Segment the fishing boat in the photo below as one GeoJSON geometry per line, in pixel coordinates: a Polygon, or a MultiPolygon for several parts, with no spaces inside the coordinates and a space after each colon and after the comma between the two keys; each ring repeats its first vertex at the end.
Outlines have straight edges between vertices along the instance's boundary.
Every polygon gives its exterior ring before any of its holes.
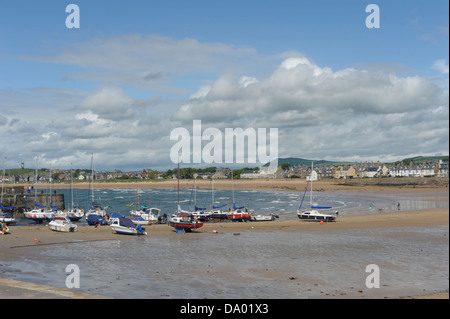
{"type": "Polygon", "coordinates": [[[114,232],[119,233],[117,234],[136,235],[145,235],[147,234],[144,228],[139,225],[134,224],[129,218],[123,217],[112,217],[110,220],[110,226],[114,232]]]}
{"type": "Polygon", "coordinates": [[[68,218],[64,217],[54,217],[49,223],[49,229],[54,230],[52,231],[67,232],[73,232],[77,231],[77,225],[72,223],[68,218]]]}
{"type": "Polygon", "coordinates": [[[313,182],[315,180],[317,180],[317,175],[313,168],[313,162],[311,168],[311,173],[307,180],[308,182],[305,188],[305,191],[299,208],[297,211],[297,215],[299,219],[307,221],[318,221],[331,222],[336,220],[336,215],[319,211],[318,209],[331,209],[331,206],[321,206],[312,204],[313,182]],[[301,208],[306,192],[309,183],[311,183],[310,196],[310,209],[303,211],[301,211],[301,208]]]}

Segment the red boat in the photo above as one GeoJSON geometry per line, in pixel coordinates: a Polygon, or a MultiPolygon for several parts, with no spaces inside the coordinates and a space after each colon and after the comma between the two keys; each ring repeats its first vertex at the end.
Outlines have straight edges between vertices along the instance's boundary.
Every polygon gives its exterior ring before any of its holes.
{"type": "Polygon", "coordinates": [[[238,221],[246,221],[250,220],[251,216],[251,212],[240,210],[242,209],[236,209],[238,210],[233,210],[229,212],[228,213],[228,218],[229,220],[238,221]]]}
{"type": "Polygon", "coordinates": [[[194,228],[194,230],[203,226],[203,222],[201,222],[194,218],[193,215],[188,212],[184,212],[179,208],[177,213],[176,216],[174,216],[168,219],[169,225],[175,228],[178,233],[178,231],[183,232],[191,232],[194,228]]]}

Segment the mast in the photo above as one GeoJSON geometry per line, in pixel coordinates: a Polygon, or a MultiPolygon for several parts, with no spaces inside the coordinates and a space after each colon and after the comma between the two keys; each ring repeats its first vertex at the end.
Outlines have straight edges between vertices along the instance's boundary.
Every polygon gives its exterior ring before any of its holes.
{"type": "Polygon", "coordinates": [[[2,181],[1,196],[1,200],[0,201],[1,205],[3,205],[3,199],[4,185],[5,173],[6,161],[7,157],[5,156],[4,164],[3,168],[2,181]]]}
{"type": "Polygon", "coordinates": [[[179,203],[179,183],[180,185],[179,180],[180,180],[179,169],[179,159],[178,161],[178,165],[177,174],[178,190],[178,208],[177,210],[178,212],[180,207],[179,206],[180,201],[179,203]]]}
{"type": "Polygon", "coordinates": [[[73,212],[73,205],[74,207],[73,198],[73,187],[72,182],[73,184],[72,169],[72,162],[71,164],[70,177],[70,181],[71,197],[71,208],[73,212]]]}
{"type": "Polygon", "coordinates": [[[312,197],[313,185],[312,180],[313,182],[313,163],[312,161],[311,170],[310,179],[311,183],[310,198],[310,210],[312,207],[312,197]]]}

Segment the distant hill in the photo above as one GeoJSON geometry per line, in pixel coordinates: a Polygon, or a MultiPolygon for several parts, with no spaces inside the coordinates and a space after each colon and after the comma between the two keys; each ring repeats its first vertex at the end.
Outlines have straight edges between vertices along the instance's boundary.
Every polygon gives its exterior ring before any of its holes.
{"type": "Polygon", "coordinates": [[[424,162],[431,162],[435,161],[436,162],[441,159],[444,160],[449,160],[449,156],[448,155],[446,156],[415,156],[417,157],[406,158],[398,162],[404,162],[408,163],[412,161],[415,164],[420,164],[424,162]]]}

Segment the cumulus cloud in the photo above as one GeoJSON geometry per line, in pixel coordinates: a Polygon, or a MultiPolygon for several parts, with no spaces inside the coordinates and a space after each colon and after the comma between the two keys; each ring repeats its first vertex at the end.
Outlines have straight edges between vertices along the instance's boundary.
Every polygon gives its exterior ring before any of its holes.
{"type": "Polygon", "coordinates": [[[402,78],[397,76],[352,69],[334,71],[327,67],[320,67],[305,58],[286,58],[267,78],[259,79],[246,76],[239,79],[229,75],[221,76],[207,88],[202,88],[184,105],[173,116],[173,120],[190,121],[206,117],[211,121],[219,122],[234,116],[242,118],[252,117],[271,121],[272,125],[289,126],[288,122],[295,126],[329,122],[337,117],[348,116],[352,114],[386,114],[419,110],[442,103],[440,89],[427,79],[416,76],[402,78]]]}
{"type": "Polygon", "coordinates": [[[448,143],[448,97],[443,90],[425,78],[417,76],[400,77],[396,75],[350,68],[334,71],[330,68],[318,66],[305,57],[295,57],[286,59],[266,77],[257,79],[249,76],[235,77],[228,74],[218,77],[209,87],[203,87],[173,114],[173,119],[187,124],[196,119],[202,120],[202,124],[220,127],[277,127],[280,133],[279,153],[287,156],[316,157],[333,159],[370,158],[377,156],[387,158],[394,154],[409,154],[445,150],[448,143]],[[295,140],[295,148],[291,145],[295,140]]]}

